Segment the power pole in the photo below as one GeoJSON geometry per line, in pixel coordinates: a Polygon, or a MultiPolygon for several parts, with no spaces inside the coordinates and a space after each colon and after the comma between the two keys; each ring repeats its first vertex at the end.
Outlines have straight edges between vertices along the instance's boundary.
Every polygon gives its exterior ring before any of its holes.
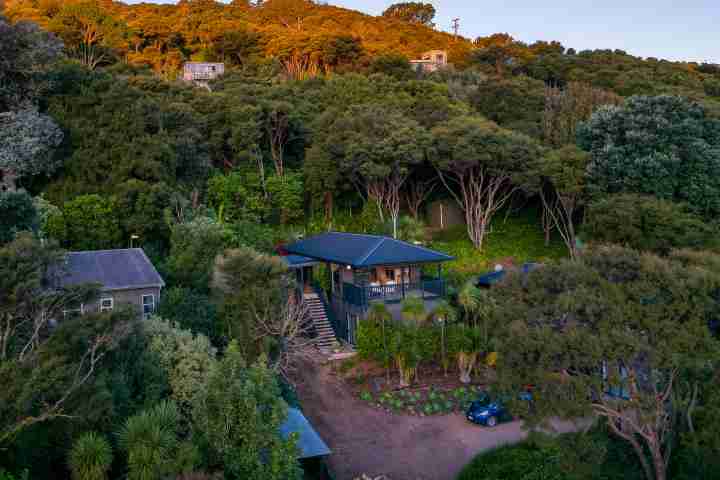
{"type": "Polygon", "coordinates": [[[454,18],[452,21],[452,28],[454,32],[454,35],[457,36],[459,35],[460,23],[460,18],[454,18]]]}

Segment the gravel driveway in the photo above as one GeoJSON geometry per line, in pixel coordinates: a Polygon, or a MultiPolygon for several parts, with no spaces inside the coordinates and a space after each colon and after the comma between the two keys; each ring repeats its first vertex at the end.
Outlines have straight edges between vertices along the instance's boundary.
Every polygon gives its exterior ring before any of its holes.
{"type": "MultiPolygon", "coordinates": [[[[330,367],[309,363],[302,370],[302,383],[298,385],[298,392],[304,413],[334,453],[329,458],[329,466],[337,480],[351,480],[362,473],[377,476],[383,474],[388,476],[390,480],[439,480],[454,479],[461,469],[480,452],[508,443],[514,443],[526,438],[526,433],[521,428],[521,422],[506,423],[491,429],[471,424],[459,415],[421,417],[389,414],[368,405],[350,394],[331,372],[330,367]]],[[[569,431],[573,429],[572,423],[555,426],[562,431],[569,431]]]]}

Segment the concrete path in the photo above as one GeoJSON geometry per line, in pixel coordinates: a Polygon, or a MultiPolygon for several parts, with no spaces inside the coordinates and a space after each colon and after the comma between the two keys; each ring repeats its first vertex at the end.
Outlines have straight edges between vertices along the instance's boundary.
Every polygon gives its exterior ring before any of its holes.
{"type": "MultiPolygon", "coordinates": [[[[509,443],[516,443],[527,437],[527,433],[521,429],[521,422],[506,423],[492,429],[471,424],[461,415],[452,415],[423,417],[389,414],[372,407],[351,395],[330,371],[330,367],[307,363],[302,369],[303,382],[297,387],[304,413],[333,452],[328,462],[336,480],[351,480],[363,473],[373,476],[385,475],[391,480],[453,480],[461,469],[479,453],[509,443]]],[[[571,423],[554,425],[560,431],[570,431],[574,429],[571,423]]]]}

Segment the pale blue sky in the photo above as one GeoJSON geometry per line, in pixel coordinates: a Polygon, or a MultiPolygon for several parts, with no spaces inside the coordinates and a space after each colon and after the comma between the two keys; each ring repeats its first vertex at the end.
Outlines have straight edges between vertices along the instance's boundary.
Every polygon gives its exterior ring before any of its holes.
{"type": "MultiPolygon", "coordinates": [[[[720,0],[519,0],[507,1],[489,0],[431,0],[437,11],[436,23],[439,30],[450,30],[451,19],[461,18],[461,34],[472,38],[499,32],[506,32],[525,42],[540,40],[559,40],[566,46],[580,50],[600,48],[621,49],[638,56],[682,60],[707,61],[720,64],[720,0]]],[[[393,1],[389,0],[328,0],[329,3],[378,15],[393,1]]]]}
{"type": "MultiPolygon", "coordinates": [[[[521,41],[530,42],[538,40],[559,40],[566,46],[578,49],[622,49],[631,54],[643,57],[652,56],[665,59],[720,63],[720,0],[515,0],[511,1],[493,0],[425,0],[434,4],[438,13],[436,20],[438,30],[450,30],[451,19],[461,18],[461,34],[472,38],[505,31],[521,41]]],[[[378,15],[394,1],[390,0],[324,0],[328,3],[378,15]]],[[[135,4],[139,0],[125,0],[135,4]]]]}

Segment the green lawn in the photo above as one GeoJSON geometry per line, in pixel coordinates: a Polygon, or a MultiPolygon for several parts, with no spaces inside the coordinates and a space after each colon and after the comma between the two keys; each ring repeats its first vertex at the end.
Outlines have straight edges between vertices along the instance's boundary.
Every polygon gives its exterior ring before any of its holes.
{"type": "Polygon", "coordinates": [[[434,234],[430,247],[454,256],[456,260],[447,264],[447,268],[451,281],[456,284],[469,277],[492,270],[496,261],[512,257],[518,265],[527,261],[546,262],[562,258],[567,255],[567,250],[559,238],[553,238],[550,245],[546,248],[538,214],[536,209],[526,209],[506,217],[503,213],[497,215],[492,223],[482,251],[476,250],[469,239],[465,226],[456,227],[434,234]]]}

